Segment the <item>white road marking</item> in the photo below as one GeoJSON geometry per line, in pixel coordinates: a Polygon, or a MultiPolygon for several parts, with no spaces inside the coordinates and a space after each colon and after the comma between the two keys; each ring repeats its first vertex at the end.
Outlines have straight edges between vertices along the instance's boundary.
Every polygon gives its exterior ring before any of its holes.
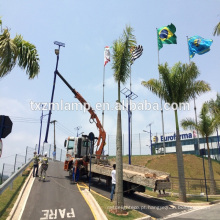
{"type": "MultiPolygon", "coordinates": [[[[44,216],[39,219],[41,220],[56,219],[57,219],[57,209],[54,210],[54,212],[51,208],[50,210],[42,210],[44,216]]],[[[70,212],[66,212],[66,209],[58,209],[59,213],[61,218],[64,219],[66,215],[66,218],[75,218],[75,213],[73,207],[72,209],[71,207],[70,212]]]]}

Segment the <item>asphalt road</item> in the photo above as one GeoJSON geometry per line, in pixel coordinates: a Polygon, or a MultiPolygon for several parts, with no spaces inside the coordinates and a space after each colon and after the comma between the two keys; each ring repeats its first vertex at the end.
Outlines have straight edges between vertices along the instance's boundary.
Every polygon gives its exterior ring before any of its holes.
{"type": "Polygon", "coordinates": [[[39,182],[37,177],[35,179],[22,216],[21,219],[24,220],[31,220],[62,219],[71,219],[90,220],[94,219],[93,215],[89,207],[80,192],[76,184],[70,184],[69,178],[65,176],[68,173],[63,170],[63,163],[49,161],[49,169],[48,167],[46,182],[39,182]]]}
{"type": "Polygon", "coordinates": [[[220,218],[220,204],[217,204],[209,206],[198,210],[194,210],[187,213],[185,213],[181,215],[172,217],[166,219],[173,220],[177,220],[175,219],[182,220],[219,220],[220,218]]]}
{"type": "MultiPolygon", "coordinates": [[[[161,219],[175,213],[187,212],[191,210],[191,208],[183,206],[172,205],[172,203],[168,201],[164,201],[159,199],[146,197],[135,193],[133,195],[129,195],[124,197],[124,201],[125,205],[126,206],[131,209],[136,209],[136,210],[151,216],[157,219],[161,219]]],[[[104,196],[108,198],[110,198],[110,188],[106,187],[105,182],[101,180],[101,183],[98,183],[98,179],[94,178],[91,183],[91,189],[104,196]]]]}

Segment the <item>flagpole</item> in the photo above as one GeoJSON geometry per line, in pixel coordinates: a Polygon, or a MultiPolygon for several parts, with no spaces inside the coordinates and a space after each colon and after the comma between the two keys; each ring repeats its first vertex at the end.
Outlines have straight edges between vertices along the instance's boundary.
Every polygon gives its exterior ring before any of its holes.
{"type": "MultiPolygon", "coordinates": [[[[195,94],[193,98],[194,100],[194,105],[195,117],[196,127],[197,125],[197,114],[196,107],[195,96],[195,94]]],[[[198,129],[196,129],[197,133],[197,137],[198,147],[198,152],[199,150],[198,154],[199,156],[200,149],[200,145],[199,136],[198,129]]],[[[189,51],[188,36],[186,36],[187,38],[188,51],[189,61],[189,65],[191,62],[189,52],[191,51],[189,51]]]]}
{"type": "MultiPolygon", "coordinates": [[[[163,138],[163,142],[164,154],[165,156],[166,150],[165,145],[165,141],[164,138],[165,140],[164,127],[164,123],[163,112],[162,97],[161,99],[161,112],[162,126],[163,138]]],[[[159,54],[159,47],[157,42],[158,52],[158,67],[160,65],[159,54]]],[[[158,30],[156,27],[156,32],[157,38],[158,40],[158,30]]],[[[160,73],[159,75],[159,80],[161,80],[160,73]]]]}
{"type": "Polygon", "coordinates": [[[104,94],[105,80],[105,65],[104,63],[103,74],[103,99],[102,112],[102,126],[104,129],[104,94]]]}
{"type": "MultiPolygon", "coordinates": [[[[130,116],[130,141],[131,143],[130,142],[131,150],[130,148],[131,152],[131,156],[132,154],[132,104],[131,106],[132,101],[130,98],[130,103],[129,103],[131,107],[130,110],[130,114],[129,112],[130,116]]],[[[131,86],[132,88],[131,77],[131,63],[130,66],[130,91],[132,91],[131,88],[132,90],[131,86]]]]}

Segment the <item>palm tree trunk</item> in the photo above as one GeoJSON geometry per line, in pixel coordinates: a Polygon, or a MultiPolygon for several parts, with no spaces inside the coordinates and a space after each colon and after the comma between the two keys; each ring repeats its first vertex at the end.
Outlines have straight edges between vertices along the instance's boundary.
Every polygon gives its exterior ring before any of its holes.
{"type": "Polygon", "coordinates": [[[177,165],[178,169],[179,187],[179,197],[180,201],[185,202],[186,202],[186,190],[185,181],[184,168],[184,164],[182,151],[182,147],[180,139],[179,128],[178,117],[177,110],[175,110],[175,114],[176,130],[176,149],[177,165]]]}
{"type": "MultiPolygon", "coordinates": [[[[118,81],[118,110],[117,121],[117,125],[116,144],[116,206],[118,207],[122,207],[124,206],[123,189],[123,169],[122,150],[122,134],[121,117],[121,113],[120,94],[120,81],[118,81]]],[[[120,212],[120,210],[117,211],[120,212]]]]}
{"type": "Polygon", "coordinates": [[[212,164],[211,158],[210,156],[210,152],[208,140],[208,136],[206,136],[207,149],[208,155],[208,164],[209,168],[210,184],[210,193],[211,195],[215,195],[216,193],[216,189],[215,185],[214,174],[212,164]]]}

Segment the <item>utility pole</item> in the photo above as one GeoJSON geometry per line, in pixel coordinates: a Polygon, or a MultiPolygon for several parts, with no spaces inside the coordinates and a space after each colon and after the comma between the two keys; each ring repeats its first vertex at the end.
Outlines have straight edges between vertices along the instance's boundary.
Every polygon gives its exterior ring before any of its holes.
{"type": "Polygon", "coordinates": [[[79,136],[78,132],[82,127],[81,126],[77,126],[77,127],[73,129],[77,130],[77,138],[79,136]]]}
{"type": "MultiPolygon", "coordinates": [[[[56,148],[55,135],[55,123],[58,121],[54,120],[49,123],[52,123],[54,124],[54,152],[56,153],[56,148]]],[[[55,155],[56,155],[57,154],[55,154],[55,155]]]]}
{"type": "Polygon", "coordinates": [[[151,126],[153,123],[152,121],[151,123],[149,123],[146,127],[150,126],[148,127],[150,127],[150,132],[149,132],[145,130],[142,131],[145,132],[146,132],[150,134],[150,143],[151,155],[153,155],[152,146],[152,139],[151,126]]]}

